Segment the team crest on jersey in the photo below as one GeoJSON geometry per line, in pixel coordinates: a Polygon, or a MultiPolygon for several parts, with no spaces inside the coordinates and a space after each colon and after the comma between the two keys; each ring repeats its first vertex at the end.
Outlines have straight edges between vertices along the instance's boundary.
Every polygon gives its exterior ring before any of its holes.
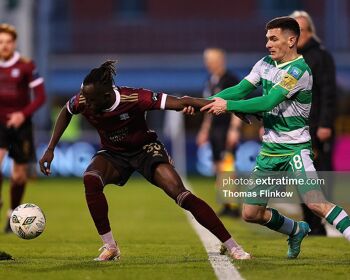
{"type": "Polygon", "coordinates": [[[126,120],[130,118],[130,117],[128,113],[124,113],[120,115],[120,120],[126,120]]]}
{"type": "Polygon", "coordinates": [[[290,76],[291,74],[294,78],[298,79],[302,71],[296,67],[292,67],[290,71],[289,70],[290,76]]]}
{"type": "Polygon", "coordinates": [[[278,85],[285,89],[289,91],[293,89],[296,85],[298,81],[296,78],[291,75],[287,73],[282,77],[282,78],[281,82],[278,85]]]}
{"type": "Polygon", "coordinates": [[[11,73],[11,77],[14,78],[18,78],[20,75],[20,69],[16,68],[15,68],[13,69],[12,69],[11,73]]]}

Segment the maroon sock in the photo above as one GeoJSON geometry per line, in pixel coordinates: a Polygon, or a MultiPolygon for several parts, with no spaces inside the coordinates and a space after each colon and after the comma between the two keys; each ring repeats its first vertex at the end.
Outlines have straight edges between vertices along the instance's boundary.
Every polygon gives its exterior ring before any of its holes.
{"type": "Polygon", "coordinates": [[[89,210],[94,222],[98,232],[101,235],[106,233],[111,230],[108,217],[108,205],[107,201],[103,192],[103,183],[98,175],[93,175],[85,173],[84,177],[85,193],[87,203],[89,210]]]}
{"type": "Polygon", "coordinates": [[[212,233],[222,242],[224,242],[231,238],[231,236],[210,206],[205,202],[194,195],[190,191],[186,191],[179,194],[177,198],[177,203],[183,208],[191,212],[192,214],[198,222],[212,233]]]}
{"type": "Polygon", "coordinates": [[[18,183],[14,182],[11,178],[10,189],[10,205],[11,209],[15,209],[16,207],[20,205],[22,198],[24,194],[25,186],[27,184],[23,183],[18,183]]]}

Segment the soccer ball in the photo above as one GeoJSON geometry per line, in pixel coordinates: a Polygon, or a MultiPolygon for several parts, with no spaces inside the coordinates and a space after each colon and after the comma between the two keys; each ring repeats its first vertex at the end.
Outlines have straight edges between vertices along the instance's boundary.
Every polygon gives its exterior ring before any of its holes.
{"type": "Polygon", "coordinates": [[[13,232],[18,236],[23,239],[33,239],[39,236],[44,230],[46,222],[45,216],[41,209],[37,205],[28,203],[17,206],[13,211],[10,218],[10,226],[13,232]]]}

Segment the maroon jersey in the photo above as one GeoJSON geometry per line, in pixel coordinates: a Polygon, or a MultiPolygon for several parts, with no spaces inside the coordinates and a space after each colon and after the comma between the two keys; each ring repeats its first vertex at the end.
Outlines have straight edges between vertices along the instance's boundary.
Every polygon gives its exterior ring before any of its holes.
{"type": "MultiPolygon", "coordinates": [[[[19,52],[15,52],[12,58],[7,61],[0,61],[0,123],[5,124],[7,120],[7,114],[18,111],[22,111],[28,117],[38,106],[31,108],[31,91],[29,90],[43,85],[43,78],[37,73],[36,68],[33,62],[20,56],[19,52]]],[[[40,106],[44,100],[40,100],[39,105],[40,106]]]]}
{"type": "Polygon", "coordinates": [[[118,152],[132,152],[140,148],[145,144],[157,140],[157,134],[153,131],[148,129],[146,122],[146,110],[164,109],[167,94],[153,92],[145,89],[139,89],[124,87],[115,87],[114,90],[116,96],[116,100],[112,107],[106,110],[102,114],[98,115],[91,112],[86,105],[84,95],[78,94],[70,99],[67,103],[67,109],[72,114],[82,113],[91,125],[95,127],[100,136],[102,148],[118,152]]]}

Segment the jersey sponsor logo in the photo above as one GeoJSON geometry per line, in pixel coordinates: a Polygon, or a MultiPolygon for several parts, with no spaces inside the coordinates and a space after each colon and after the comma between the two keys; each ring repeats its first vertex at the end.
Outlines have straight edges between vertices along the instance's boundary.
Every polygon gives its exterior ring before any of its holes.
{"type": "Polygon", "coordinates": [[[117,143],[122,141],[126,138],[129,133],[129,131],[127,127],[125,127],[118,130],[106,133],[107,138],[112,142],[117,143]]]}
{"type": "Polygon", "coordinates": [[[15,68],[13,69],[12,69],[11,73],[11,77],[14,78],[18,78],[20,75],[20,69],[16,68],[15,68]]]}
{"type": "Polygon", "coordinates": [[[290,91],[295,87],[298,81],[296,78],[291,75],[287,73],[283,76],[283,77],[281,81],[278,85],[287,90],[290,91]]]}
{"type": "Polygon", "coordinates": [[[298,79],[299,77],[302,72],[301,70],[296,67],[292,67],[290,71],[289,70],[290,76],[291,74],[294,78],[298,79]]]}

